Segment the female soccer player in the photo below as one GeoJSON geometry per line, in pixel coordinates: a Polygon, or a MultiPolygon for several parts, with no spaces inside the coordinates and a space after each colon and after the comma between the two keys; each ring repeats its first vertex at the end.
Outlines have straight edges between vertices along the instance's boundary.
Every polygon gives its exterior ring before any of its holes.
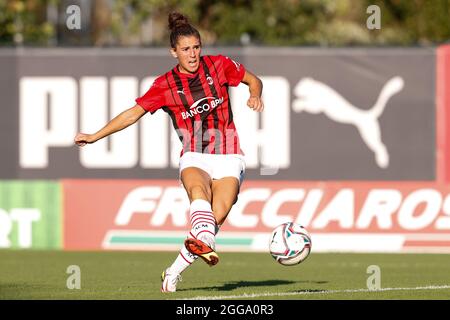
{"type": "Polygon", "coordinates": [[[185,16],[179,13],[170,13],[169,19],[171,55],[178,60],[178,65],[155,80],[151,87],[143,96],[136,99],[136,105],[118,115],[95,134],[78,133],[74,142],[81,147],[94,142],[136,123],[146,112],[155,113],[159,108],[168,113],[183,145],[179,165],[180,179],[190,200],[190,213],[191,229],[178,256],[172,265],[162,273],[162,292],[174,292],[181,273],[199,257],[212,266],[218,263],[219,258],[215,250],[215,236],[226,218],[232,206],[236,202],[245,169],[244,157],[234,123],[228,92],[228,86],[237,86],[241,82],[248,84],[250,95],[246,105],[255,111],[261,112],[264,107],[261,97],[263,82],[242,65],[225,56],[201,56],[201,38],[199,32],[190,24],[185,16]]]}

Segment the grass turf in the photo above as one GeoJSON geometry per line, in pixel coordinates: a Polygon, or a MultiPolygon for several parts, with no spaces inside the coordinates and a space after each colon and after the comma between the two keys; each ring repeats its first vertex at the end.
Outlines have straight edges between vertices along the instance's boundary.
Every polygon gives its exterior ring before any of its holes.
{"type": "Polygon", "coordinates": [[[179,284],[177,293],[167,294],[160,293],[160,276],[163,269],[171,264],[177,252],[74,252],[52,251],[0,250],[0,299],[150,299],[154,300],[167,299],[201,298],[240,299],[371,299],[450,299],[450,288],[406,289],[433,286],[450,286],[450,255],[440,254],[336,254],[314,253],[300,265],[288,267],[282,266],[275,262],[269,254],[259,253],[220,253],[221,262],[216,266],[210,267],[200,260],[183,273],[183,281],[179,284]],[[366,282],[369,276],[366,269],[371,265],[378,265],[381,270],[381,288],[393,288],[385,291],[368,291],[366,282]],[[67,289],[66,282],[70,274],[66,273],[69,265],[78,265],[81,270],[81,289],[67,289]]]}

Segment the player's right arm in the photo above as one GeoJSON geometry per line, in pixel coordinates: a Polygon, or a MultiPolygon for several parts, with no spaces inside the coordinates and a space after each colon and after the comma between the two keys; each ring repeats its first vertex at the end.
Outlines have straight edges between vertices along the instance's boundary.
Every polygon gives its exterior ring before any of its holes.
{"type": "Polygon", "coordinates": [[[100,130],[93,134],[78,133],[74,140],[75,144],[81,147],[85,146],[87,144],[93,143],[101,139],[118,131],[122,130],[138,121],[147,111],[142,107],[138,103],[135,106],[124,111],[115,117],[102,128],[100,130]]]}

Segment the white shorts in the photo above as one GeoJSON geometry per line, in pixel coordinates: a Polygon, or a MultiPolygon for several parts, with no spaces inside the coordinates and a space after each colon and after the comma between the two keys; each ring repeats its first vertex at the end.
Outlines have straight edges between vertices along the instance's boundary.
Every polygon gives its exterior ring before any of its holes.
{"type": "Polygon", "coordinates": [[[243,181],[245,170],[245,163],[244,156],[239,154],[207,154],[195,152],[186,152],[181,157],[179,163],[179,167],[180,179],[182,170],[188,167],[196,167],[201,169],[208,173],[211,179],[220,179],[226,177],[234,177],[238,179],[240,186],[243,181]]]}

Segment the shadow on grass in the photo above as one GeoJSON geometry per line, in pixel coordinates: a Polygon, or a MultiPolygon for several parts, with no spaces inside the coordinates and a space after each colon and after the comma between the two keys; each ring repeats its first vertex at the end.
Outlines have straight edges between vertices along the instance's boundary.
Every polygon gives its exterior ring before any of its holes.
{"type": "MultiPolygon", "coordinates": [[[[329,282],[327,281],[301,281],[279,280],[265,280],[261,281],[238,281],[225,283],[219,286],[199,287],[189,288],[176,290],[179,291],[208,290],[223,291],[230,291],[238,288],[251,287],[258,287],[271,286],[286,285],[298,283],[309,284],[324,284],[329,282]]],[[[310,291],[309,289],[304,291],[310,291]]],[[[320,291],[322,290],[317,290],[320,291]]]]}

